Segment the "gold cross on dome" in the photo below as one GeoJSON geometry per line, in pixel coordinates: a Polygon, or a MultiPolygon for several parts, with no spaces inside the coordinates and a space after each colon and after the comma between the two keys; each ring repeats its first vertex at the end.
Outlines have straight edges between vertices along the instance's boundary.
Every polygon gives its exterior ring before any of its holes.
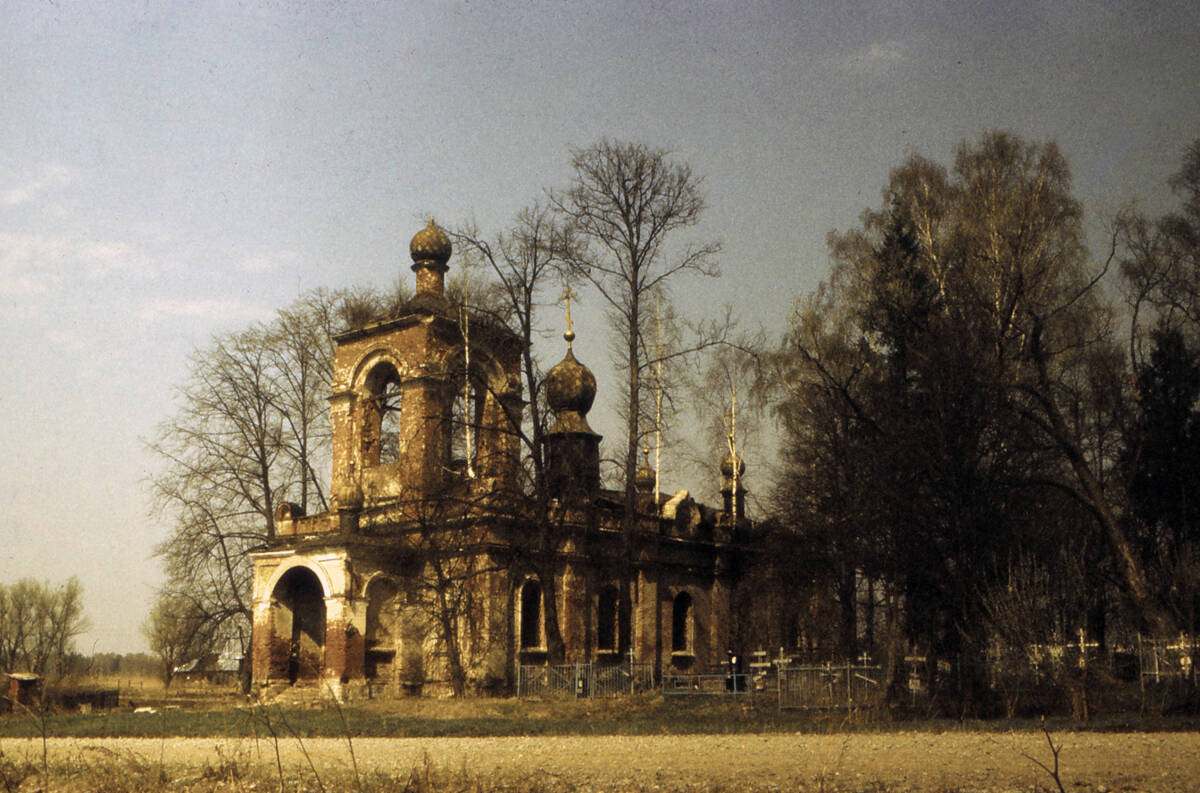
{"type": "Polygon", "coordinates": [[[575,336],[571,316],[571,298],[578,298],[578,294],[572,291],[568,285],[564,285],[564,290],[559,302],[565,302],[566,330],[563,338],[567,341],[569,349],[575,336]]]}

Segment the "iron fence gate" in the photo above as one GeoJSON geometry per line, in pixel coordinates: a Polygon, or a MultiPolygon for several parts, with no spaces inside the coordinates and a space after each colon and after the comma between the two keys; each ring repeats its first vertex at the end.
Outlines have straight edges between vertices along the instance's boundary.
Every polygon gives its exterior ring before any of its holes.
{"type": "Polygon", "coordinates": [[[880,667],[856,666],[828,666],[784,667],[778,670],[778,695],[780,708],[854,709],[876,707],[882,700],[883,686],[881,686],[882,673],[880,667]]]}
{"type": "Polygon", "coordinates": [[[518,667],[517,694],[518,698],[590,698],[611,697],[645,691],[654,687],[653,664],[641,663],[614,665],[599,665],[588,663],[571,665],[522,665],[518,667]]]}

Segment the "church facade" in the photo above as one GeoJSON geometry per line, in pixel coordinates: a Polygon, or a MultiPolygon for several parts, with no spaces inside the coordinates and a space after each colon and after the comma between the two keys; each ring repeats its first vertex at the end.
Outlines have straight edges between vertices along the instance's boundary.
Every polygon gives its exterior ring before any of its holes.
{"type": "Polygon", "coordinates": [[[569,319],[566,357],[546,375],[544,386],[554,422],[541,440],[543,488],[532,488],[518,337],[501,326],[471,326],[443,294],[452,244],[432,222],[410,242],[416,293],[399,315],[336,336],[331,396],[332,464],[330,511],[306,516],[292,503],[278,505],[273,536],[254,555],[252,681],[262,687],[319,686],[341,696],[369,686],[372,692],[511,692],[520,666],[548,663],[640,664],[656,672],[718,672],[730,648],[731,609],[738,564],[741,461],[729,456],[722,462],[724,509],[709,509],[680,492],[670,499],[655,492],[655,474],[646,463],[636,474],[637,500],[630,512],[623,493],[602,489],[599,473],[599,440],[586,420],[596,394],[596,378],[573,357],[569,319]]]}

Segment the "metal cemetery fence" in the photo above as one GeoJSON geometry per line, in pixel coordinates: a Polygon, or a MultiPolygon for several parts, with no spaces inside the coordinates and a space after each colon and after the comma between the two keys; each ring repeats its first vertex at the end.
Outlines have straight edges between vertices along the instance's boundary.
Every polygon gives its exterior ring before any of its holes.
{"type": "Polygon", "coordinates": [[[881,668],[871,666],[828,666],[785,667],[778,670],[778,695],[780,708],[798,708],[853,709],[874,707],[881,702],[883,688],[881,668]]]}
{"type": "MultiPolygon", "coordinates": [[[[781,652],[778,659],[770,659],[762,651],[753,654],[748,673],[729,673],[737,664],[722,665],[726,671],[714,674],[672,674],[664,670],[659,683],[663,697],[727,696],[761,704],[778,704],[778,708],[845,710],[869,709],[883,706],[887,687],[881,667],[853,664],[796,666],[781,652]]],[[[1188,636],[1156,641],[1138,636],[1136,646],[1132,642],[1101,652],[1095,642],[1047,645],[1043,649],[1047,658],[1060,665],[1109,669],[1116,679],[1140,686],[1144,695],[1153,688],[1161,689],[1193,675],[1193,662],[1200,654],[1195,638],[1188,636]]],[[[654,690],[656,675],[652,663],[582,664],[556,666],[519,666],[516,695],[527,698],[576,698],[611,697],[654,690]]],[[[1003,655],[993,654],[972,663],[983,664],[992,688],[1005,696],[1014,707],[1027,694],[1045,687],[1045,680],[1026,664],[1012,665],[1003,655]]],[[[907,679],[906,694],[912,707],[920,701],[932,701],[938,694],[926,689],[924,657],[909,657],[893,679],[902,683],[907,679]]],[[[951,681],[970,662],[966,658],[939,659],[936,677],[951,681]]]]}
{"type": "Polygon", "coordinates": [[[593,698],[610,697],[646,691],[654,687],[652,664],[644,663],[613,665],[584,664],[549,666],[522,665],[518,669],[517,694],[518,698],[593,698]]]}
{"type": "Polygon", "coordinates": [[[662,691],[664,696],[721,696],[740,697],[777,702],[780,708],[853,709],[872,707],[880,704],[882,695],[882,670],[872,666],[827,666],[778,667],[759,674],[663,675],[662,691]]]}

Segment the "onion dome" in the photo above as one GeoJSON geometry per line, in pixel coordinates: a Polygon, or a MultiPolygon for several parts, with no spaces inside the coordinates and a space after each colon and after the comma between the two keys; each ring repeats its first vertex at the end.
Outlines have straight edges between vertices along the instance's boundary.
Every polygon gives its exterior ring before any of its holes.
{"type": "Polygon", "coordinates": [[[731,480],[734,476],[735,465],[739,478],[744,474],[746,466],[740,455],[735,455],[732,451],[728,451],[720,463],[720,471],[723,477],[731,480]]]}
{"type": "Polygon", "coordinates": [[[548,403],[558,420],[550,433],[576,432],[593,433],[584,416],[592,407],[596,393],[596,379],[590,370],[575,359],[569,347],[565,358],[549,371],[544,381],[548,403]]]}
{"type": "Polygon", "coordinates": [[[435,266],[444,269],[452,253],[452,245],[450,239],[440,227],[431,219],[425,228],[418,232],[412,239],[410,243],[410,254],[414,264],[414,268],[418,266],[435,266]]]}
{"type": "Polygon", "coordinates": [[[648,458],[648,452],[644,452],[643,463],[635,472],[634,480],[636,489],[640,492],[645,493],[651,492],[654,488],[656,476],[654,469],[649,465],[648,458]]]}

